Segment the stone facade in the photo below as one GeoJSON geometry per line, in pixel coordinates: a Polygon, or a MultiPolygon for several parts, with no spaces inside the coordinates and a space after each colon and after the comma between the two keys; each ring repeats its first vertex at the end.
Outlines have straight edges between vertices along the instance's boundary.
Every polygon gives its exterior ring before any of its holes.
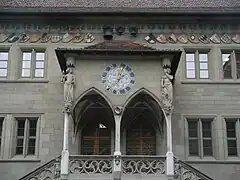
{"type": "MultiPolygon", "coordinates": [[[[160,50],[165,49],[179,49],[183,52],[175,75],[173,89],[173,101],[172,130],[173,151],[174,155],[215,179],[220,180],[228,180],[237,179],[240,174],[240,166],[238,157],[228,157],[227,152],[226,129],[224,117],[240,118],[238,106],[240,102],[239,95],[240,89],[238,80],[230,80],[222,79],[221,49],[228,50],[239,50],[239,43],[236,38],[229,43],[222,41],[211,42],[187,43],[177,41],[173,38],[173,42],[163,43],[156,42],[152,43],[146,39],[151,31],[155,35],[163,34],[166,36],[172,36],[172,33],[178,37],[182,34],[182,30],[179,24],[175,26],[166,25],[167,28],[161,29],[164,26],[159,26],[154,28],[150,25],[139,28],[139,32],[136,38],[130,37],[129,31],[121,36],[114,34],[114,40],[131,40],[160,50]],[[213,156],[205,158],[193,158],[189,156],[188,147],[186,118],[203,118],[213,118],[212,130],[213,138],[213,156]],[[185,64],[187,51],[209,50],[209,79],[186,79],[186,68],[185,64]]],[[[79,49],[103,42],[103,35],[101,27],[97,29],[92,28],[96,24],[92,24],[92,26],[84,28],[81,32],[83,37],[88,33],[94,36],[94,41],[90,42],[84,40],[80,43],[62,42],[61,41],[54,43],[50,41],[46,43],[37,42],[35,43],[4,42],[0,43],[0,49],[9,49],[8,74],[7,78],[0,79],[0,97],[1,101],[0,110],[0,116],[4,117],[1,149],[0,170],[1,180],[11,180],[20,178],[35,168],[61,154],[63,145],[63,114],[62,110],[64,102],[64,90],[61,81],[62,73],[55,50],[59,48],[79,49]],[[14,132],[16,125],[15,117],[31,117],[34,116],[39,117],[37,129],[36,148],[35,156],[15,156],[14,151],[16,143],[16,135],[14,132]],[[46,53],[45,66],[45,77],[41,79],[31,78],[20,78],[21,70],[21,49],[44,49],[46,53]]],[[[161,100],[161,78],[164,74],[160,57],[134,56],[105,56],[97,55],[95,56],[85,56],[82,58],[77,57],[74,72],[76,79],[75,90],[75,98],[78,99],[91,89],[101,93],[101,95],[107,99],[111,105],[126,105],[131,98],[143,89],[150,94],[161,100]],[[130,91],[124,95],[115,95],[105,90],[101,80],[101,76],[105,68],[111,63],[124,63],[128,64],[133,68],[136,78],[136,82],[130,91]]],[[[190,25],[183,33],[189,37],[192,33],[198,37],[206,33],[210,38],[214,35],[216,30],[220,38],[226,33],[233,39],[239,31],[239,26],[225,25],[223,29],[221,24],[214,27],[206,24],[206,28],[205,32],[199,25],[190,25]]],[[[79,153],[79,144],[78,139],[74,139],[74,126],[72,121],[70,121],[69,138],[69,153],[75,155],[79,153]]],[[[166,143],[167,139],[165,134],[160,146],[157,153],[159,155],[165,155],[167,150],[166,143]]],[[[56,27],[50,31],[50,35],[60,35],[56,27]]],[[[240,154],[240,148],[238,148],[238,154],[240,154]]],[[[121,149],[124,145],[121,142],[121,149]]],[[[115,151],[113,146],[112,153],[115,151]]]]}

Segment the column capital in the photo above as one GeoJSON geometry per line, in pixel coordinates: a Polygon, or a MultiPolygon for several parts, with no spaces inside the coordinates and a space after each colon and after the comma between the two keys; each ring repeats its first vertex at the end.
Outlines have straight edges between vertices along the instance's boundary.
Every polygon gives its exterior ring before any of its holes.
{"type": "Polygon", "coordinates": [[[116,106],[114,106],[113,109],[114,115],[121,116],[123,111],[123,107],[118,105],[116,106]]]}

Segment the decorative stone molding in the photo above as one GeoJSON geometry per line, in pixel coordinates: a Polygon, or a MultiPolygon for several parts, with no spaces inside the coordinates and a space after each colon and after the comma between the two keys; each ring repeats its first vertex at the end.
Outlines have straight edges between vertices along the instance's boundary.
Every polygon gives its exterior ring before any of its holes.
{"type": "MultiPolygon", "coordinates": [[[[240,44],[240,34],[235,32],[239,32],[240,28],[239,24],[193,24],[160,24],[157,23],[153,24],[137,24],[139,25],[125,24],[121,25],[121,30],[119,34],[119,24],[112,24],[110,29],[116,29],[116,35],[121,36],[127,34],[132,34],[136,37],[136,33],[149,33],[144,39],[151,44],[159,43],[164,44],[168,43],[173,44],[179,43],[180,44],[199,44],[221,44],[232,44],[230,43],[240,44]],[[132,32],[133,27],[135,29],[135,33],[132,32]]],[[[107,26],[103,24],[80,24],[72,26],[68,25],[63,26],[62,24],[51,26],[53,25],[19,24],[0,24],[0,43],[40,43],[38,42],[45,43],[92,43],[95,39],[93,34],[98,33],[96,34],[103,33],[103,29],[107,26]]]]}
{"type": "Polygon", "coordinates": [[[114,110],[114,114],[117,115],[121,115],[123,110],[123,107],[121,106],[116,106],[112,109],[114,110]]]}
{"type": "Polygon", "coordinates": [[[163,157],[145,157],[143,158],[139,157],[135,157],[128,156],[122,158],[122,170],[123,174],[132,174],[130,175],[137,174],[164,174],[165,172],[165,158],[163,157]]]}
{"type": "Polygon", "coordinates": [[[108,156],[110,157],[99,156],[95,158],[92,157],[90,158],[82,156],[70,156],[70,165],[69,163],[70,169],[70,174],[112,174],[113,170],[113,166],[112,157],[108,156]]]}

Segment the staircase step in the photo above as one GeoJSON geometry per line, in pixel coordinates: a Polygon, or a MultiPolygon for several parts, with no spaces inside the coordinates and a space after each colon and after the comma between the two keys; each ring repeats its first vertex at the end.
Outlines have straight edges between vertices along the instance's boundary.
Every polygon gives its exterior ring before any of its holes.
{"type": "MultiPolygon", "coordinates": [[[[92,175],[76,174],[70,174],[68,180],[113,180],[113,176],[111,175],[92,175]]],[[[155,180],[167,180],[166,176],[164,175],[122,175],[122,176],[121,180],[150,180],[148,179],[155,180]]]]}
{"type": "Polygon", "coordinates": [[[106,175],[101,175],[91,174],[93,175],[89,174],[70,174],[68,178],[68,180],[113,180],[113,178],[112,174],[108,175],[110,174],[106,175]]]}

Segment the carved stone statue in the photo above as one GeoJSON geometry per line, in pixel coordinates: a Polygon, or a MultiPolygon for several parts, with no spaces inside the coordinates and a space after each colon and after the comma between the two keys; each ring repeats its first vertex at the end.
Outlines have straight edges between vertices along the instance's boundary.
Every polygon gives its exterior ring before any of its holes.
{"type": "Polygon", "coordinates": [[[173,76],[169,73],[171,73],[171,70],[169,66],[163,66],[164,74],[161,79],[162,98],[163,108],[163,109],[167,116],[168,115],[169,115],[172,109],[173,93],[173,88],[172,84],[173,76]]]}
{"type": "Polygon", "coordinates": [[[69,113],[72,106],[74,98],[74,89],[75,81],[75,77],[73,73],[73,69],[71,68],[67,68],[66,73],[63,73],[62,82],[64,82],[64,97],[65,107],[65,111],[66,109],[69,113]]]}

